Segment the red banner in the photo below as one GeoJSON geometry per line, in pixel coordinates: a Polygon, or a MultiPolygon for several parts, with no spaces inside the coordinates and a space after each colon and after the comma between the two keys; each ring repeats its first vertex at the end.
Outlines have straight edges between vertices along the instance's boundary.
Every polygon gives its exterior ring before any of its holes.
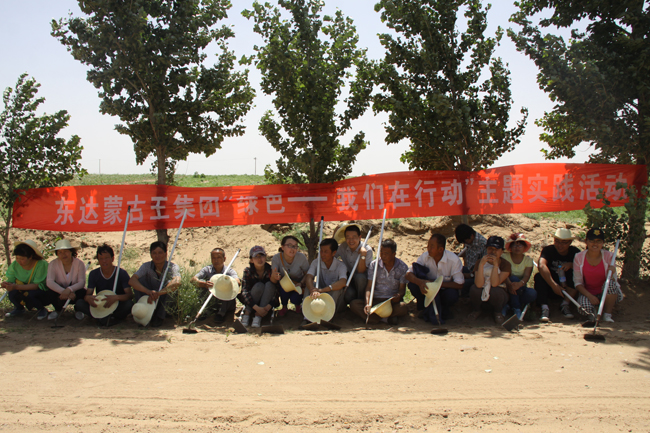
{"type": "Polygon", "coordinates": [[[30,189],[13,207],[13,226],[19,228],[82,232],[123,230],[127,206],[131,207],[129,230],[144,230],[176,228],[187,209],[186,227],[306,222],[323,217],[329,221],[380,219],[386,206],[388,218],[424,217],[429,216],[551,212],[582,209],[589,201],[594,208],[601,206],[596,197],[601,188],[613,206],[622,206],[626,201],[623,190],[616,190],[617,182],[640,186],[647,181],[646,167],[637,165],[574,164],[543,163],[511,166],[473,172],[445,171],[400,172],[357,177],[329,184],[270,185],[196,188],[149,185],[122,185],[88,186],[30,189]]]}

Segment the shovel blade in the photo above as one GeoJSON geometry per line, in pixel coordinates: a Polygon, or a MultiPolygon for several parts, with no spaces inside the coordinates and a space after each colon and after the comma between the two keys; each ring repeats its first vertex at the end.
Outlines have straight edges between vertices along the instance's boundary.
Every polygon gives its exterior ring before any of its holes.
{"type": "Polygon", "coordinates": [[[184,334],[196,334],[199,332],[195,329],[183,329],[182,332],[184,334]]]}
{"type": "Polygon", "coordinates": [[[238,319],[234,321],[233,325],[235,332],[239,334],[248,333],[248,331],[246,327],[242,324],[240,320],[238,320],[238,319]]]}
{"type": "Polygon", "coordinates": [[[322,325],[328,329],[333,330],[340,330],[341,328],[341,326],[336,325],[331,322],[323,320],[321,320],[321,325],[322,325]]]}
{"type": "Polygon", "coordinates": [[[435,328],[431,330],[431,334],[436,335],[446,335],[448,332],[448,330],[444,328],[435,328]]]}
{"type": "Polygon", "coordinates": [[[605,337],[603,335],[597,334],[589,333],[584,335],[584,339],[588,341],[599,342],[603,342],[605,341],[605,337]]]}
{"type": "Polygon", "coordinates": [[[318,323],[314,322],[308,324],[300,326],[299,329],[304,330],[314,331],[318,330],[319,326],[320,326],[318,323]]]}
{"type": "Polygon", "coordinates": [[[268,326],[262,326],[261,328],[261,332],[263,333],[276,334],[284,334],[284,329],[282,325],[266,325],[268,326]]]}
{"type": "Polygon", "coordinates": [[[523,323],[523,321],[518,318],[516,314],[515,314],[503,323],[502,326],[507,330],[511,332],[514,329],[518,329],[519,325],[523,323]]]}

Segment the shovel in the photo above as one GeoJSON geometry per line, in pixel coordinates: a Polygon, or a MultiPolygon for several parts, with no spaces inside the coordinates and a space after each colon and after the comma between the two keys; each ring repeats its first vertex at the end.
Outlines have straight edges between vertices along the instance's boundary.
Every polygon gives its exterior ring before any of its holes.
{"type": "Polygon", "coordinates": [[[248,331],[241,321],[241,320],[245,314],[245,306],[242,306],[242,308],[241,313],[239,317],[235,319],[233,324],[235,332],[239,334],[246,333],[248,333],[248,331]]]}
{"type": "MultiPolygon", "coordinates": [[[[448,333],[448,329],[444,328],[436,328],[432,329],[431,334],[438,335],[445,335],[448,333]]],[[[434,298],[433,305],[434,311],[439,324],[441,324],[441,320],[440,317],[435,300],[434,298]]]]}
{"type": "Polygon", "coordinates": [[[53,326],[50,327],[54,329],[65,327],[64,326],[66,325],[58,325],[58,320],[61,315],[62,317],[62,315],[66,308],[69,304],[70,303],[70,299],[67,299],[63,307],[57,317],[53,326]]]}
{"type": "Polygon", "coordinates": [[[588,316],[589,318],[586,322],[582,323],[582,327],[590,328],[594,326],[595,325],[595,321],[596,320],[592,319],[593,315],[589,313],[573,298],[564,290],[562,290],[564,297],[573,303],[583,315],[588,316]]]}
{"type": "MultiPolygon", "coordinates": [[[[602,315],[603,310],[608,289],[612,275],[611,270],[608,270],[606,280],[603,286],[600,305],[599,306],[598,313],[595,320],[594,326],[593,333],[588,333],[584,335],[584,339],[588,341],[599,342],[604,342],[606,337],[597,333],[597,328],[602,315]]],[[[610,267],[615,266],[615,262],[618,250],[620,239],[617,239],[614,253],[611,260],[610,267]]]]}
{"type": "Polygon", "coordinates": [[[507,330],[511,332],[511,331],[515,330],[519,331],[519,326],[523,323],[523,319],[530,304],[527,304],[522,312],[521,316],[522,318],[520,319],[518,318],[516,314],[515,314],[503,323],[502,326],[507,330]]]}
{"type": "Polygon", "coordinates": [[[260,333],[280,334],[284,334],[284,329],[282,325],[273,325],[273,323],[275,316],[276,311],[272,310],[270,321],[270,325],[262,326],[260,329],[260,333]]]}

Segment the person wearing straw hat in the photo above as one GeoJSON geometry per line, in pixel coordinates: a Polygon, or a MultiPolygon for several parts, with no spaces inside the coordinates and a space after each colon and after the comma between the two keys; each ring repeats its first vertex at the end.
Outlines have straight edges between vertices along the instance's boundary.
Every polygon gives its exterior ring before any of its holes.
{"type": "Polygon", "coordinates": [[[612,274],[605,298],[603,313],[603,322],[614,322],[612,315],[613,309],[616,303],[622,301],[623,297],[617,278],[616,266],[610,266],[614,253],[603,249],[605,238],[605,232],[598,228],[591,228],[586,235],[586,249],[575,255],[573,263],[573,279],[576,289],[579,293],[577,301],[589,315],[596,317],[597,307],[600,303],[604,285],[607,278],[607,272],[611,270],[612,274]]]}
{"type": "Polygon", "coordinates": [[[425,297],[427,290],[427,284],[436,280],[439,276],[443,275],[443,282],[440,290],[435,298],[442,319],[447,320],[453,318],[451,308],[458,300],[464,284],[464,278],[462,270],[462,262],[456,254],[446,249],[446,237],[439,233],[433,233],[428,241],[427,249],[409,269],[406,277],[409,289],[416,299],[418,310],[424,310],[423,319],[437,324],[437,318],[432,304],[425,308],[425,297]]]}
{"type": "MultiPolygon", "coordinates": [[[[213,287],[212,277],[222,274],[225,268],[226,256],[225,250],[218,247],[212,250],[210,254],[211,264],[202,268],[196,275],[192,277],[190,282],[197,287],[203,289],[201,304],[203,304],[209,295],[210,288],[213,287]]],[[[236,309],[236,300],[226,301],[213,297],[205,311],[216,311],[214,321],[218,324],[224,323],[227,313],[236,309]]],[[[242,284],[236,272],[231,266],[226,274],[234,279],[238,285],[242,284]]],[[[198,320],[204,320],[208,317],[210,313],[204,313],[198,320]]]]}
{"type": "Polygon", "coordinates": [[[526,305],[535,302],[538,293],[532,288],[527,286],[531,277],[534,265],[532,258],[524,254],[531,249],[531,244],[523,233],[512,233],[505,246],[506,252],[503,253],[502,258],[508,261],[511,265],[511,274],[506,281],[506,285],[509,295],[509,306],[521,321],[522,308],[526,305]]]}
{"type": "Polygon", "coordinates": [[[162,325],[166,315],[166,303],[168,298],[166,294],[161,295],[158,293],[165,270],[166,266],[169,265],[169,270],[165,278],[167,280],[162,290],[175,290],[181,283],[180,268],[176,264],[167,261],[167,245],[159,240],[150,244],[150,256],[152,260],[143,264],[129,280],[129,284],[135,291],[136,302],[145,297],[148,297],[146,302],[151,305],[157,300],[159,300],[149,324],[153,327],[158,327],[162,325]]]}
{"type": "Polygon", "coordinates": [[[368,281],[367,272],[367,268],[373,260],[373,249],[368,245],[363,246],[361,243],[361,226],[357,224],[351,223],[349,224],[344,224],[334,233],[334,238],[339,244],[338,248],[335,254],[335,258],[340,258],[346,267],[348,276],[352,272],[358,256],[361,255],[360,259],[350,285],[345,292],[345,303],[348,304],[355,299],[365,300],[365,291],[368,281]]]}
{"type": "Polygon", "coordinates": [[[263,246],[253,246],[249,252],[249,267],[245,268],[242,280],[242,289],[237,298],[244,304],[245,311],[241,321],[244,326],[249,326],[250,320],[250,316],[255,313],[252,324],[252,328],[260,328],[262,320],[271,310],[279,304],[275,283],[271,280],[272,268],[270,264],[266,262],[267,255],[263,246]]]}
{"type": "Polygon", "coordinates": [[[56,259],[50,262],[48,266],[47,286],[53,293],[51,295],[55,311],[48,314],[48,320],[53,320],[57,318],[68,299],[73,304],[79,299],[83,299],[86,293],[85,285],[86,283],[86,269],[85,264],[81,260],[77,258],[77,251],[67,239],[61,239],[55,243],[55,249],[56,259]]]}
{"type": "Polygon", "coordinates": [[[88,287],[84,297],[75,301],[76,318],[80,320],[87,315],[94,317],[100,326],[114,325],[125,319],[130,313],[133,306],[133,293],[129,283],[130,278],[126,270],[117,268],[114,264],[114,250],[107,243],[97,247],[96,256],[99,266],[90,272],[88,278],[88,287]],[[114,292],[116,273],[118,278],[116,292],[114,292]]]}
{"type": "Polygon", "coordinates": [[[374,267],[378,266],[373,299],[370,298],[372,279],[367,282],[364,301],[357,299],[350,302],[350,310],[355,314],[365,320],[370,313],[368,323],[376,323],[383,319],[377,314],[371,313],[372,307],[390,300],[392,313],[385,319],[390,324],[395,326],[398,322],[398,317],[408,315],[408,309],[403,301],[406,289],[406,275],[409,267],[401,260],[396,257],[397,246],[394,240],[387,239],[382,241],[379,258],[373,261],[368,268],[368,275],[374,275],[374,267]]]}
{"type": "Polygon", "coordinates": [[[570,319],[574,317],[571,311],[569,301],[565,299],[562,290],[566,290],[569,295],[575,299],[578,291],[574,288],[573,275],[573,263],[575,256],[581,251],[576,247],[571,245],[575,238],[568,228],[558,228],[554,235],[554,244],[543,248],[539,257],[538,266],[539,273],[534,276],[534,288],[537,293],[537,304],[541,306],[541,322],[549,322],[549,316],[550,312],[549,301],[553,299],[562,299],[560,310],[565,318],[570,319]]]}
{"type": "Polygon", "coordinates": [[[38,311],[37,319],[41,320],[47,317],[48,311],[45,307],[53,302],[46,284],[48,268],[48,264],[43,258],[43,254],[34,240],[26,240],[14,243],[13,255],[15,259],[8,267],[6,273],[6,280],[0,285],[8,291],[8,297],[14,306],[12,312],[6,313],[6,317],[15,317],[23,314],[25,310],[34,308],[38,311]]]}
{"type": "Polygon", "coordinates": [[[490,305],[493,309],[494,319],[498,326],[502,325],[505,320],[503,314],[503,310],[507,303],[509,298],[506,290],[505,281],[509,276],[511,272],[511,267],[510,263],[502,258],[504,247],[504,242],[503,238],[496,236],[490,236],[487,241],[486,245],[488,253],[477,262],[474,269],[475,275],[475,280],[474,284],[470,290],[470,300],[472,311],[468,317],[471,321],[477,319],[481,313],[481,308],[483,303],[490,305]]]}
{"type": "Polygon", "coordinates": [[[271,261],[272,273],[272,280],[279,281],[276,285],[280,298],[282,307],[277,314],[281,317],[285,316],[288,311],[288,306],[289,300],[294,305],[297,313],[302,315],[302,290],[305,286],[305,280],[309,267],[309,263],[307,257],[302,252],[298,251],[299,245],[298,239],[295,236],[290,235],[282,237],[281,244],[278,253],[274,255],[271,261]],[[281,285],[281,280],[287,273],[297,290],[285,291],[281,285]]]}
{"type": "Polygon", "coordinates": [[[320,279],[317,290],[314,283],[318,270],[318,262],[319,258],[313,260],[308,271],[306,281],[307,291],[305,291],[305,296],[310,296],[314,299],[318,298],[321,293],[328,293],[333,299],[336,306],[336,312],[339,312],[345,305],[341,290],[345,287],[346,283],[347,271],[346,266],[341,261],[333,258],[338,248],[338,244],[336,240],[332,238],[326,238],[321,241],[320,246],[320,279]]]}

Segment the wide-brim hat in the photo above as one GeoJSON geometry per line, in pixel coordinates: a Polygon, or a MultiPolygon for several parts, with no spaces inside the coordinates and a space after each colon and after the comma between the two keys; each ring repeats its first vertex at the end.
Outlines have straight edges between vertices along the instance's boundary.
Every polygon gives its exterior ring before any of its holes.
{"type": "Polygon", "coordinates": [[[521,242],[525,243],[524,253],[530,250],[532,244],[527,240],[525,235],[521,233],[517,233],[510,236],[509,240],[506,242],[505,247],[506,250],[509,251],[511,250],[511,245],[516,242],[521,242]]]}
{"type": "Polygon", "coordinates": [[[67,250],[74,249],[76,248],[72,246],[71,242],[67,239],[61,239],[55,243],[54,251],[61,250],[67,250]]]}
{"type": "Polygon", "coordinates": [[[29,240],[21,241],[16,241],[14,244],[14,248],[22,244],[26,245],[33,249],[36,254],[37,255],[42,259],[44,258],[42,250],[41,250],[36,242],[32,240],[28,239],[29,240]]]}
{"type": "Polygon", "coordinates": [[[303,301],[302,308],[305,318],[311,322],[320,323],[322,320],[329,321],[333,318],[336,308],[334,300],[329,294],[323,293],[317,298],[308,297],[303,301]]]}
{"type": "Polygon", "coordinates": [[[280,281],[280,284],[282,288],[285,292],[296,291],[297,293],[302,295],[302,289],[294,284],[289,275],[286,271],[285,274],[280,281]]]}
{"type": "Polygon", "coordinates": [[[148,303],[149,296],[144,295],[138,301],[132,308],[132,314],[135,322],[144,326],[147,326],[151,320],[153,314],[156,306],[155,302],[153,303],[148,303]]]}
{"type": "Polygon", "coordinates": [[[119,302],[115,302],[108,308],[104,307],[105,301],[105,297],[115,295],[114,291],[108,290],[104,290],[96,294],[96,301],[97,307],[90,306],[90,311],[93,318],[97,319],[101,319],[106,317],[113,313],[117,309],[119,302]]]}
{"type": "Polygon", "coordinates": [[[209,290],[216,298],[225,301],[229,301],[235,299],[235,298],[239,292],[239,285],[235,279],[227,275],[221,274],[217,274],[211,277],[210,281],[213,285],[209,290]]]}
{"type": "Polygon", "coordinates": [[[439,291],[443,282],[443,276],[441,275],[433,282],[426,283],[427,288],[427,292],[425,295],[425,307],[429,306],[439,291]]]}
{"type": "Polygon", "coordinates": [[[576,239],[572,234],[570,230],[566,228],[558,228],[555,232],[553,237],[560,240],[574,240],[576,239]]]}
{"type": "Polygon", "coordinates": [[[391,298],[390,298],[370,308],[370,314],[376,314],[382,318],[387,318],[391,316],[393,310],[392,307],[391,298]]]}
{"type": "Polygon", "coordinates": [[[349,223],[341,225],[334,234],[333,238],[335,239],[338,244],[345,242],[345,231],[348,227],[355,226],[356,226],[361,232],[362,228],[359,224],[353,223],[349,223]]]}

